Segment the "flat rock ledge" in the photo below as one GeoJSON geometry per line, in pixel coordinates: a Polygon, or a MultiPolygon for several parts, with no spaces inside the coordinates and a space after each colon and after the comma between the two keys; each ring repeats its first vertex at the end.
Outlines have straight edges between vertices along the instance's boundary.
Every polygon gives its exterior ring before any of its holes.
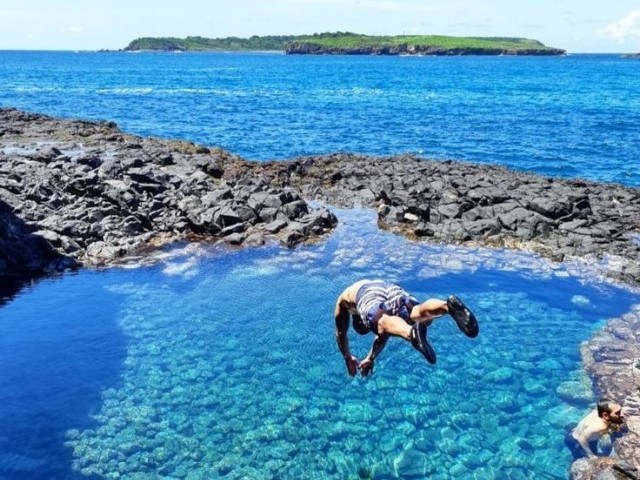
{"type": "Polygon", "coordinates": [[[243,176],[239,167],[245,161],[220,150],[214,150],[187,142],[143,138],[122,133],[114,123],[58,119],[11,109],[0,109],[0,279],[0,296],[10,294],[25,280],[72,267],[109,265],[158,246],[181,239],[224,242],[231,245],[259,245],[271,240],[279,241],[288,246],[315,239],[333,229],[337,222],[336,216],[325,208],[312,209],[295,189],[273,185],[266,171],[253,176],[243,176]]]}
{"type": "Polygon", "coordinates": [[[611,398],[619,402],[625,408],[626,428],[612,439],[615,455],[611,458],[600,458],[591,460],[583,459],[574,462],[571,473],[573,480],[593,480],[640,478],[640,306],[636,306],[634,310],[620,318],[609,321],[606,327],[600,331],[589,341],[582,344],[581,351],[584,367],[593,380],[596,393],[600,396],[611,398]],[[620,467],[635,476],[626,475],[620,471],[620,467]]]}

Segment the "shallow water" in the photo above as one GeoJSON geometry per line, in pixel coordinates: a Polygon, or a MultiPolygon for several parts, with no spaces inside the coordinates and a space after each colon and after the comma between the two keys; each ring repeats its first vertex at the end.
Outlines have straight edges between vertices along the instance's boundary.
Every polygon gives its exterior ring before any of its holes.
{"type": "MultiPolygon", "coordinates": [[[[590,383],[580,372],[579,344],[607,319],[621,314],[640,302],[640,294],[595,280],[587,265],[558,266],[528,254],[414,244],[376,229],[374,212],[339,210],[340,228],[323,243],[288,251],[275,246],[229,252],[215,247],[191,245],[167,251],[165,258],[152,267],[88,271],[43,281],[21,293],[0,311],[0,478],[23,479],[76,478],[138,479],[345,478],[525,479],[566,478],[571,459],[562,441],[567,424],[577,421],[591,403],[590,383]],[[455,291],[474,309],[482,324],[479,338],[466,339],[447,317],[436,322],[429,335],[438,355],[437,366],[430,366],[404,340],[392,339],[378,361],[372,379],[349,378],[334,341],[332,313],[336,296],[351,282],[364,277],[382,277],[396,280],[419,298],[443,297],[455,291]]],[[[353,350],[360,358],[366,353],[372,339],[351,336],[353,350]]]]}

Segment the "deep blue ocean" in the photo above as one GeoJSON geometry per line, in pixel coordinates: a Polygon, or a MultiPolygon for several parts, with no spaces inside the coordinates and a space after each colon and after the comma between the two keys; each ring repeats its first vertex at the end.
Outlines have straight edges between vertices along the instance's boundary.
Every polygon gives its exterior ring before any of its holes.
{"type": "Polygon", "coordinates": [[[384,155],[408,152],[431,158],[498,163],[518,169],[566,177],[580,177],[640,186],[640,60],[616,55],[572,55],[564,57],[448,57],[288,56],[280,54],[163,54],[43,52],[0,52],[0,104],[59,116],[114,120],[126,132],[184,139],[222,147],[251,160],[269,160],[342,151],[384,155]]]}
{"type": "MultiPolygon", "coordinates": [[[[84,270],[47,279],[26,288],[0,308],[0,479],[397,479],[567,479],[571,456],[563,441],[566,430],[594,405],[594,394],[581,366],[580,345],[607,322],[640,304],[640,293],[601,279],[591,265],[577,262],[559,265],[527,253],[414,243],[377,229],[375,212],[331,207],[341,220],[337,231],[319,244],[288,250],[275,245],[232,251],[210,245],[180,244],[158,252],[156,263],[104,270],[84,270]],[[332,314],[337,295],[354,280],[378,277],[396,281],[420,299],[458,294],[478,314],[481,333],[477,339],[465,338],[446,316],[429,330],[439,363],[432,367],[404,341],[391,338],[370,379],[349,378],[335,343],[332,314]]],[[[612,55],[572,55],[565,57],[310,57],[263,54],[153,54],[46,52],[0,52],[0,104],[58,116],[113,120],[128,133],[186,139],[217,146],[256,161],[344,151],[382,155],[409,152],[430,158],[499,164],[544,174],[640,186],[640,61],[612,55]]],[[[351,336],[352,350],[362,359],[372,338],[351,336]]]]}

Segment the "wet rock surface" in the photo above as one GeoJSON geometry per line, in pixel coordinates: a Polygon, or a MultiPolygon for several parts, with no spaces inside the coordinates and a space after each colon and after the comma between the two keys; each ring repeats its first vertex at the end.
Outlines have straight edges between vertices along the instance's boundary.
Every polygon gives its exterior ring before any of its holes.
{"type": "Polygon", "coordinates": [[[609,478],[621,479],[640,478],[640,305],[633,310],[620,318],[612,320],[589,341],[582,345],[581,350],[584,366],[593,380],[597,396],[610,398],[620,403],[624,408],[627,426],[613,438],[615,457],[608,459],[580,460],[574,463],[571,476],[575,480],[609,478]]]}
{"type": "Polygon", "coordinates": [[[413,238],[436,242],[516,248],[535,252],[556,261],[581,259],[600,264],[607,276],[635,285],[640,286],[640,190],[611,184],[601,184],[579,180],[561,180],[512,171],[496,166],[463,164],[449,161],[433,162],[409,156],[376,159],[346,154],[296,160],[288,164],[282,184],[292,185],[300,190],[305,198],[315,198],[337,205],[348,207],[359,205],[377,209],[380,226],[413,238]]]}
{"type": "Polygon", "coordinates": [[[138,137],[121,133],[114,123],[56,119],[5,108],[0,113],[0,274],[5,284],[13,284],[18,276],[27,278],[76,265],[103,265],[117,262],[123,257],[140,253],[149,248],[180,239],[198,239],[206,241],[222,241],[232,245],[259,244],[275,239],[289,246],[313,239],[332,229],[337,223],[336,217],[325,208],[313,209],[301,198],[299,192],[286,186],[274,186],[264,175],[246,176],[238,166],[246,162],[221,150],[213,150],[190,143],[138,137]]]}
{"type": "Polygon", "coordinates": [[[33,229],[13,213],[12,208],[4,201],[0,199],[0,304],[3,298],[9,297],[15,293],[25,281],[37,278],[45,274],[73,267],[77,264],[72,258],[66,258],[57,251],[45,237],[31,233],[33,229]]]}

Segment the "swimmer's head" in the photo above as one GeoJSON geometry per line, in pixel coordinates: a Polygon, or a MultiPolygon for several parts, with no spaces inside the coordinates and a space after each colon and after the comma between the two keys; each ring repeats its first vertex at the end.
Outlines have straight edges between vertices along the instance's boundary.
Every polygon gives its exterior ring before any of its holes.
{"type": "Polygon", "coordinates": [[[624,418],[621,405],[607,398],[603,398],[598,402],[597,407],[598,416],[604,420],[609,423],[616,424],[621,424],[624,422],[624,418]]]}

